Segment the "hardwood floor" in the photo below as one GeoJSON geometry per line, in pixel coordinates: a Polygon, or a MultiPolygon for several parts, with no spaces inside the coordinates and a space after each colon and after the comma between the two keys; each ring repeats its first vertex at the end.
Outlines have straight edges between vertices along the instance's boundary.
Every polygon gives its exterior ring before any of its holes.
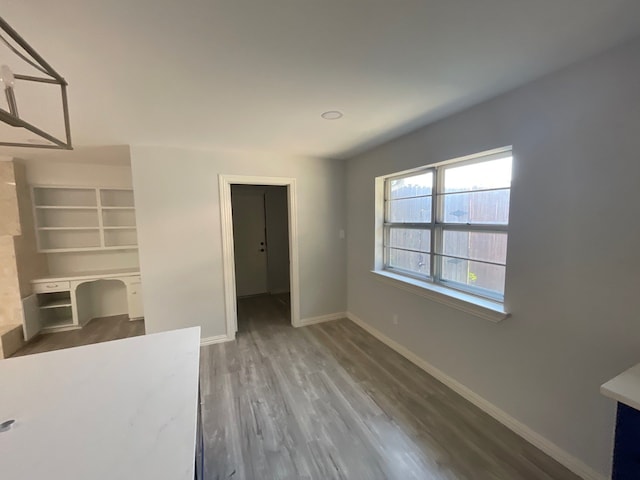
{"type": "Polygon", "coordinates": [[[288,302],[282,297],[263,296],[241,299],[238,306],[239,330],[236,341],[203,347],[201,353],[201,383],[205,479],[364,479],[502,480],[539,479],[577,480],[575,475],[351,322],[346,319],[295,329],[290,325],[288,302]]]}
{"type": "Polygon", "coordinates": [[[14,357],[85,345],[142,335],[145,333],[144,320],[130,321],[128,315],[113,316],[93,319],[81,329],[63,332],[43,334],[34,339],[15,353],[14,357]]]}

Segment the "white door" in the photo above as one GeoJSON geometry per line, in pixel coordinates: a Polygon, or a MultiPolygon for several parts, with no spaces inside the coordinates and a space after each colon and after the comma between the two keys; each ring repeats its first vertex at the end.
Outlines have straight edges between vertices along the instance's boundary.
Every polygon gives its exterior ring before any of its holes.
{"type": "Polygon", "coordinates": [[[234,185],[232,189],[232,206],[236,286],[236,292],[238,297],[267,293],[267,262],[265,224],[265,191],[263,187],[254,186],[234,185]]]}

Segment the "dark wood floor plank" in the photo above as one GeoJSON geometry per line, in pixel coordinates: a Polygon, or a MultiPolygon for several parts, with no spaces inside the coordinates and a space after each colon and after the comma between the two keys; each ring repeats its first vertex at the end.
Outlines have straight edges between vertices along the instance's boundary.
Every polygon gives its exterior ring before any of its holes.
{"type": "Polygon", "coordinates": [[[201,389],[203,393],[203,430],[205,438],[205,470],[207,479],[284,479],[519,480],[578,480],[576,476],[350,321],[344,319],[297,329],[291,328],[288,299],[285,295],[244,298],[238,302],[239,329],[236,341],[202,348],[201,365],[201,389]]]}
{"type": "Polygon", "coordinates": [[[130,321],[128,315],[117,315],[106,317],[96,318],[92,320],[81,329],[62,332],[42,334],[35,338],[15,353],[13,357],[39,353],[121,339],[145,334],[144,320],[130,321]]]}

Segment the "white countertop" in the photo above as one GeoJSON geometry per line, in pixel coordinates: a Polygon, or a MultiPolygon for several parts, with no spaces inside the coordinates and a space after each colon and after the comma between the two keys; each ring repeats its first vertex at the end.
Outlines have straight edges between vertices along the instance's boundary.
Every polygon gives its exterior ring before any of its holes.
{"type": "Polygon", "coordinates": [[[135,480],[193,480],[196,430],[200,329],[196,327],[33,355],[0,361],[0,422],[10,419],[17,421],[11,429],[0,434],[0,477],[4,480],[135,480]]]}
{"type": "Polygon", "coordinates": [[[628,406],[640,410],[640,364],[637,364],[609,381],[602,385],[600,390],[602,394],[628,406]]]}
{"type": "Polygon", "coordinates": [[[136,275],[140,275],[140,271],[139,268],[127,268],[129,269],[107,270],[90,271],[81,273],[53,274],[38,278],[33,280],[32,283],[38,283],[54,281],[63,281],[114,277],[136,275]]]}

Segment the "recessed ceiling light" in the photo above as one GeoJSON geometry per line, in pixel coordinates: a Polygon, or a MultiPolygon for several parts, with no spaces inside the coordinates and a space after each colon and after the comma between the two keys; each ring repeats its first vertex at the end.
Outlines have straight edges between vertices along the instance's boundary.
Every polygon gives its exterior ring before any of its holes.
{"type": "Polygon", "coordinates": [[[321,116],[323,119],[330,120],[334,120],[339,119],[343,117],[343,113],[339,111],[329,111],[322,113],[321,116]]]}

